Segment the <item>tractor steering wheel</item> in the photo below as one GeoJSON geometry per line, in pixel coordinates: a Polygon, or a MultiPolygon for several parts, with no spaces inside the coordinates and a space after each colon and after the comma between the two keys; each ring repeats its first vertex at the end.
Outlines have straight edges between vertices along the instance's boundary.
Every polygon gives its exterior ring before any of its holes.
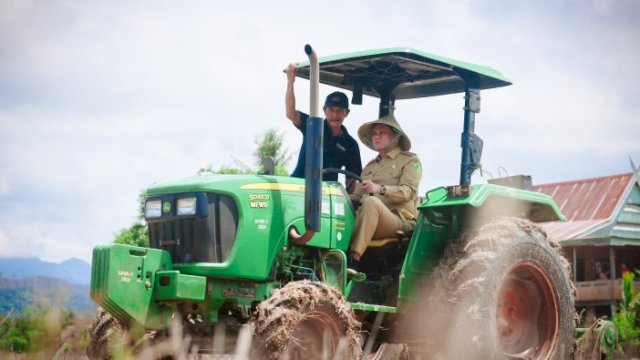
{"type": "MultiPolygon", "coordinates": [[[[344,169],[336,168],[327,168],[322,170],[322,174],[329,173],[341,173],[350,178],[351,179],[346,179],[345,189],[349,189],[355,179],[356,180],[362,182],[362,178],[358,175],[350,171],[344,169]]],[[[356,200],[352,200],[351,204],[354,211],[360,206],[360,201],[356,200]]]]}
{"type": "MultiPolygon", "coordinates": [[[[348,170],[339,168],[326,168],[322,170],[322,174],[331,173],[341,173],[348,177],[352,178],[361,182],[362,178],[358,175],[348,170]]],[[[347,184],[347,188],[349,185],[351,184],[347,184]]]]}

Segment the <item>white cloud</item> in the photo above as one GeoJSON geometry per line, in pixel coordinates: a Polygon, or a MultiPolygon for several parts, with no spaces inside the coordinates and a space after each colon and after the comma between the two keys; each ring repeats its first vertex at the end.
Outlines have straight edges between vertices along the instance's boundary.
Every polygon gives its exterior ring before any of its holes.
{"type": "Polygon", "coordinates": [[[72,228],[65,224],[49,222],[24,222],[16,221],[16,217],[6,217],[0,214],[0,256],[9,256],[28,257],[35,256],[48,261],[60,262],[72,257],[80,258],[90,262],[91,254],[91,244],[85,241],[80,235],[90,233],[82,229],[72,228]],[[12,226],[7,226],[10,219],[12,226]],[[70,234],[78,234],[73,236],[70,234]]]}
{"type": "MultiPolygon", "coordinates": [[[[384,1],[313,4],[253,2],[239,4],[196,2],[147,2],[5,1],[0,3],[0,142],[0,254],[36,255],[61,261],[66,255],[88,259],[93,245],[111,241],[115,232],[131,223],[137,214],[137,193],[149,185],[193,175],[200,167],[232,164],[232,157],[251,164],[255,136],[273,126],[285,132],[287,148],[296,155],[302,138],[284,117],[283,104],[285,78],[281,71],[289,61],[303,60],[303,44],[310,43],[323,55],[373,48],[406,45],[499,69],[515,82],[512,87],[486,91],[475,129],[485,141],[484,164],[494,175],[500,165],[513,172],[531,172],[540,179],[555,180],[627,171],[626,154],[640,156],[640,110],[634,98],[640,53],[638,22],[627,19],[637,5],[632,2],[564,2],[549,9],[539,2],[527,1],[506,5],[502,2],[444,1],[421,3],[399,1],[392,6],[384,1]],[[7,243],[19,240],[25,246],[15,247],[7,243]]],[[[460,157],[459,138],[462,126],[461,95],[397,102],[397,113],[425,167],[421,190],[457,182],[460,157]]],[[[359,124],[377,117],[376,99],[366,98],[364,107],[354,107],[346,125],[354,135],[359,124]]],[[[299,109],[308,107],[308,83],[300,79],[295,85],[299,109]]],[[[374,154],[362,147],[364,162],[374,154]]],[[[323,86],[322,95],[331,90],[323,86]]]]}
{"type": "Polygon", "coordinates": [[[11,191],[11,187],[7,180],[2,178],[0,178],[0,197],[8,195],[11,191]]]}

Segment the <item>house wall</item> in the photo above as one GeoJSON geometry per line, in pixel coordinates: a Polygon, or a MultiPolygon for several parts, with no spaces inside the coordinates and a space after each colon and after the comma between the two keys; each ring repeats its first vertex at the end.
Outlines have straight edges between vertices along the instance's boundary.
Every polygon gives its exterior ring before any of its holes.
{"type": "Polygon", "coordinates": [[[610,262],[609,257],[609,246],[579,246],[577,247],[568,247],[563,249],[565,254],[565,255],[571,264],[572,272],[573,270],[574,281],[590,281],[599,280],[599,272],[604,271],[608,278],[611,278],[609,267],[610,262]],[[574,265],[574,248],[575,250],[576,263],[574,265]]]}
{"type": "Polygon", "coordinates": [[[563,248],[564,255],[570,262],[574,281],[578,282],[583,281],[590,281],[601,280],[599,276],[599,271],[603,271],[609,280],[612,278],[610,268],[610,249],[613,249],[613,253],[615,265],[615,279],[620,279],[622,276],[622,264],[625,264],[628,270],[636,270],[640,273],[640,246],[628,245],[624,246],[589,246],[567,247],[563,248]],[[576,261],[574,264],[574,248],[576,261]]]}
{"type": "MultiPolygon", "coordinates": [[[[569,217],[569,226],[564,227],[575,232],[565,234],[566,238],[555,239],[573,246],[562,246],[564,254],[571,264],[574,280],[577,286],[576,308],[588,310],[590,315],[582,318],[605,315],[611,316],[621,298],[622,263],[629,270],[637,270],[640,275],[640,186],[631,174],[624,175],[547,185],[541,185],[540,191],[548,193],[555,198],[563,213],[569,217]],[[566,193],[567,189],[575,190],[576,186],[587,186],[591,186],[586,191],[566,193]],[[579,231],[575,233],[576,226],[579,231]]],[[[550,227],[551,231],[563,228],[550,227]]],[[[636,288],[640,288],[640,282],[636,282],[636,288]]]]}

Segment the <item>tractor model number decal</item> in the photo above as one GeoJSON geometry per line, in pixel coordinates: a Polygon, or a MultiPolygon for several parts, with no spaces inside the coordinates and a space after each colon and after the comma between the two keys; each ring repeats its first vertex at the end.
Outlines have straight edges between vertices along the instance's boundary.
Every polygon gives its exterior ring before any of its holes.
{"type": "Polygon", "coordinates": [[[324,202],[323,200],[321,207],[321,212],[324,214],[330,214],[330,204],[328,202],[324,202]]]}
{"type": "Polygon", "coordinates": [[[258,230],[266,230],[267,228],[268,220],[266,219],[255,219],[255,221],[254,221],[256,225],[258,230]]]}
{"type": "Polygon", "coordinates": [[[251,298],[255,298],[256,293],[255,289],[250,289],[234,288],[228,287],[230,288],[224,288],[223,291],[223,296],[228,297],[234,297],[251,298]]]}
{"type": "Polygon", "coordinates": [[[118,271],[118,275],[120,276],[120,281],[128,283],[131,282],[131,277],[133,274],[132,272],[124,271],[118,271]]]}
{"type": "Polygon", "coordinates": [[[249,194],[250,206],[252,208],[267,208],[269,203],[270,198],[270,194],[249,194]]]}
{"type": "Polygon", "coordinates": [[[345,215],[344,204],[345,203],[340,203],[336,202],[335,204],[334,202],[334,211],[335,215],[343,216],[345,215]]]}

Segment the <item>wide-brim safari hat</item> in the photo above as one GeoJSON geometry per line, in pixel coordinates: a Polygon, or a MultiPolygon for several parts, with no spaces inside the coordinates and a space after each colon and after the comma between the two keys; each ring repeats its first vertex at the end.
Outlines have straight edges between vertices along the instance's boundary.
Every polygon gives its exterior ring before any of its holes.
{"type": "Polygon", "coordinates": [[[374,148],[371,140],[373,127],[377,124],[382,124],[390,126],[399,138],[398,142],[399,146],[402,151],[408,151],[411,147],[411,142],[409,138],[400,126],[397,121],[393,115],[388,115],[381,118],[370,122],[364,123],[358,130],[358,136],[361,142],[371,149],[375,151],[377,150],[374,148]]]}

